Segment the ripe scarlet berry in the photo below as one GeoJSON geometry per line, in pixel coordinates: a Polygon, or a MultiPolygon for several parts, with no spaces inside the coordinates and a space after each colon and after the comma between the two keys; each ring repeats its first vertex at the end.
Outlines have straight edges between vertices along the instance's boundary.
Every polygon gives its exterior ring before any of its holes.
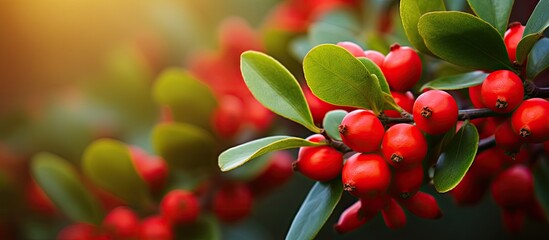
{"type": "Polygon", "coordinates": [[[520,24],[520,22],[514,22],[510,24],[509,29],[505,32],[504,37],[504,41],[510,61],[512,62],[516,61],[516,50],[519,43],[522,38],[524,31],[525,27],[520,24]]]}
{"type": "Polygon", "coordinates": [[[183,190],[173,190],[165,195],[160,204],[160,209],[161,215],[171,222],[177,224],[186,224],[194,222],[198,217],[200,213],[200,208],[198,200],[195,195],[190,192],[183,190]]]}
{"type": "Polygon", "coordinates": [[[138,173],[145,181],[149,187],[153,191],[159,191],[164,185],[168,175],[168,168],[166,162],[162,158],[154,156],[149,156],[146,152],[141,149],[137,147],[130,147],[130,154],[134,164],[138,173]]]}
{"type": "Polygon", "coordinates": [[[140,231],[140,238],[138,239],[145,240],[170,240],[174,239],[172,228],[170,224],[166,219],[161,216],[151,216],[144,219],[141,224],[140,231]]]}
{"type": "Polygon", "coordinates": [[[484,108],[486,107],[483,102],[482,98],[481,89],[482,89],[482,85],[483,84],[471,87],[468,88],[469,96],[470,99],[472,104],[475,108],[484,108]]]}
{"type": "Polygon", "coordinates": [[[219,101],[219,106],[214,111],[212,115],[212,124],[213,128],[218,135],[223,138],[231,138],[235,136],[239,131],[241,127],[243,119],[243,105],[242,101],[238,98],[234,96],[228,95],[224,95],[219,101]]]}
{"type": "Polygon", "coordinates": [[[378,212],[361,212],[361,201],[358,201],[349,207],[341,214],[337,224],[334,225],[335,230],[339,233],[346,233],[354,230],[365,224],[365,223],[373,218],[378,212]]]}
{"type": "Polygon", "coordinates": [[[469,170],[471,174],[474,174],[477,181],[489,181],[499,173],[502,168],[504,161],[506,156],[500,152],[498,148],[491,148],[477,154],[469,170]]]}
{"type": "Polygon", "coordinates": [[[385,209],[391,198],[390,196],[384,193],[383,193],[378,196],[365,198],[360,198],[361,204],[361,211],[364,213],[369,213],[376,214],[383,209],[385,209]]]}
{"type": "Polygon", "coordinates": [[[398,198],[406,199],[411,197],[415,195],[419,190],[423,182],[424,171],[422,166],[423,165],[419,164],[413,167],[407,168],[395,169],[392,174],[392,178],[390,186],[388,192],[395,198],[400,199],[398,198]]]}
{"type": "Polygon", "coordinates": [[[515,165],[506,170],[498,175],[492,183],[491,190],[493,198],[498,205],[506,209],[518,209],[526,207],[531,201],[533,197],[534,190],[532,173],[527,167],[520,165],[515,165]]]}
{"type": "Polygon", "coordinates": [[[455,101],[451,95],[441,90],[430,90],[420,95],[415,101],[413,109],[413,116],[417,127],[428,134],[435,135],[443,134],[449,130],[456,124],[458,115],[458,107],[455,101]]]}
{"type": "Polygon", "coordinates": [[[425,157],[427,153],[427,142],[423,134],[417,127],[410,124],[401,123],[390,127],[385,133],[382,142],[382,154],[389,164],[395,167],[406,167],[415,165],[421,162],[425,157]]]}
{"type": "Polygon", "coordinates": [[[539,98],[532,98],[522,102],[522,104],[513,112],[511,121],[514,132],[520,135],[525,142],[530,143],[540,143],[549,140],[549,101],[539,98]]]}
{"type": "Polygon", "coordinates": [[[417,192],[417,194],[412,197],[408,199],[399,199],[399,203],[412,213],[417,216],[422,218],[431,219],[437,219],[442,217],[442,213],[438,205],[436,199],[432,195],[422,192],[417,192]]]}
{"type": "Polygon", "coordinates": [[[357,153],[352,156],[345,162],[342,173],[342,181],[344,185],[344,189],[355,196],[365,198],[370,198],[378,196],[384,193],[388,188],[391,179],[391,175],[389,167],[380,155],[374,154],[367,154],[357,153]]]}
{"type": "Polygon", "coordinates": [[[496,143],[496,145],[510,154],[515,154],[519,152],[521,146],[522,146],[523,142],[520,136],[516,134],[513,130],[510,119],[506,121],[498,126],[494,134],[496,143]]]}
{"type": "Polygon", "coordinates": [[[516,74],[508,70],[498,70],[489,74],[481,85],[481,97],[485,106],[495,112],[504,113],[511,112],[521,103],[524,96],[524,89],[522,81],[516,74]]]}
{"type": "Polygon", "coordinates": [[[307,86],[304,86],[303,89],[304,95],[311,111],[313,119],[316,124],[321,124],[327,112],[340,108],[336,106],[328,103],[322,100],[315,96],[307,86]]]}
{"type": "Polygon", "coordinates": [[[365,57],[373,61],[377,66],[381,68],[382,65],[385,58],[385,56],[381,53],[377,51],[373,50],[367,50],[365,51],[364,52],[364,57],[365,57]]]}
{"type": "Polygon", "coordinates": [[[140,225],[138,217],[133,210],[122,206],[123,207],[118,207],[110,211],[108,215],[104,219],[102,225],[103,229],[111,236],[115,239],[124,239],[137,238],[139,234],[139,225],[140,225]]]}
{"type": "Polygon", "coordinates": [[[460,182],[450,193],[457,205],[464,206],[468,206],[476,204],[481,201],[485,193],[489,187],[489,182],[483,181],[478,180],[475,174],[472,174],[470,170],[463,178],[460,182]]]}
{"type": "MultiPolygon", "coordinates": [[[[315,147],[302,147],[299,149],[298,158],[295,164],[296,169],[308,178],[318,181],[327,181],[335,178],[340,174],[343,167],[343,154],[330,146],[319,146],[315,147]]],[[[313,142],[320,142],[325,141],[325,137],[319,134],[314,134],[306,139],[313,142]]]]}
{"type": "Polygon", "coordinates": [[[406,216],[404,211],[400,205],[394,199],[390,199],[388,204],[386,208],[382,210],[382,215],[385,223],[388,228],[392,229],[396,229],[404,227],[406,224],[406,216]]]}
{"type": "Polygon", "coordinates": [[[252,209],[253,205],[253,198],[252,194],[250,190],[247,185],[236,183],[234,184],[228,184],[224,185],[214,194],[212,207],[214,212],[218,219],[224,222],[231,223],[241,220],[249,215],[252,209]]]}
{"type": "Polygon", "coordinates": [[[359,109],[348,113],[343,119],[339,128],[339,132],[343,142],[352,149],[359,152],[372,152],[377,150],[381,143],[384,133],[384,126],[374,113],[368,110],[361,110],[359,109]]]}
{"type": "Polygon", "coordinates": [[[95,232],[95,228],[93,225],[86,223],[76,223],[65,227],[59,232],[57,236],[57,240],[91,240],[94,238],[95,232]]]}
{"type": "MultiPolygon", "coordinates": [[[[413,94],[409,91],[403,93],[392,91],[391,90],[391,94],[396,104],[402,108],[405,112],[412,113],[414,101],[415,101],[413,94]]],[[[393,117],[397,118],[402,116],[401,115],[398,111],[394,110],[386,110],[385,109],[384,114],[389,117],[393,117]]]]}
{"type": "Polygon", "coordinates": [[[270,158],[267,167],[255,178],[249,183],[251,189],[254,195],[261,195],[274,189],[280,186],[286,182],[291,178],[293,174],[292,163],[293,158],[289,152],[285,151],[274,152],[270,158]]]}
{"type": "Polygon", "coordinates": [[[384,59],[381,69],[391,89],[400,92],[404,92],[410,90],[419,80],[421,76],[422,68],[421,60],[414,49],[407,47],[402,47],[398,44],[392,44],[390,51],[384,59]]]}
{"type": "Polygon", "coordinates": [[[338,42],[337,45],[344,48],[354,56],[357,57],[365,57],[365,55],[363,49],[358,44],[351,42],[345,41],[343,42],[338,42]]]}

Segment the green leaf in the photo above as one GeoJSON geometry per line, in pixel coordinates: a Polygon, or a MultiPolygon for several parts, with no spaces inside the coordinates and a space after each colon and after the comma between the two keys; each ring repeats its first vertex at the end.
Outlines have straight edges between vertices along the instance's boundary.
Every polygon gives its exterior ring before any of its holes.
{"type": "Polygon", "coordinates": [[[215,153],[214,151],[216,144],[214,137],[208,132],[200,128],[193,125],[182,123],[160,123],[153,129],[152,138],[152,144],[156,153],[166,160],[170,168],[176,168],[182,170],[189,171],[201,168],[215,168],[215,153]]]}
{"type": "Polygon", "coordinates": [[[421,17],[418,26],[420,34],[423,38],[427,47],[437,56],[451,63],[465,67],[477,69],[488,70],[506,69],[513,70],[512,65],[508,57],[506,49],[502,38],[499,34],[496,29],[486,22],[470,14],[459,12],[433,12],[425,14],[421,17]]]}
{"type": "Polygon", "coordinates": [[[36,181],[59,210],[60,210],[73,221],[82,222],[87,222],[93,224],[99,224],[104,214],[100,204],[94,196],[88,191],[86,186],[82,182],[77,172],[71,164],[57,156],[47,153],[39,153],[33,157],[31,164],[32,175],[36,181]]]}
{"type": "Polygon", "coordinates": [[[153,97],[158,104],[169,107],[172,112],[174,120],[178,122],[184,122],[199,126],[205,129],[210,129],[210,124],[211,114],[217,105],[217,101],[211,89],[205,84],[196,79],[187,72],[183,70],[175,68],[164,70],[157,79],[153,88],[153,97]]]}
{"type": "Polygon", "coordinates": [[[466,173],[473,162],[478,148],[479,136],[477,129],[473,124],[466,122],[455,135],[440,156],[435,166],[434,179],[433,179],[436,190],[441,193],[447,192],[451,190],[456,186],[457,186],[466,173]]]}
{"type": "Polygon", "coordinates": [[[243,181],[250,181],[262,173],[264,169],[268,166],[270,158],[271,158],[272,154],[268,153],[258,157],[251,161],[237,168],[227,172],[223,173],[223,176],[232,180],[243,181]]]}
{"type": "Polygon", "coordinates": [[[448,10],[451,11],[464,11],[466,6],[466,0],[445,0],[446,5],[448,10]]]}
{"type": "Polygon", "coordinates": [[[400,13],[402,21],[403,27],[407,37],[412,45],[421,52],[431,54],[430,50],[426,47],[422,37],[421,36],[418,31],[418,22],[421,16],[426,13],[434,11],[445,11],[445,5],[443,0],[400,0],[400,13]]]}
{"type": "Polygon", "coordinates": [[[290,44],[290,49],[292,54],[295,58],[300,60],[300,62],[303,60],[306,55],[313,47],[309,40],[306,36],[301,36],[303,37],[298,37],[292,40],[290,44]]]}
{"type": "Polygon", "coordinates": [[[537,33],[542,34],[544,30],[549,27],[549,0],[540,0],[531,15],[525,27],[523,35],[524,37],[533,33],[537,33]]]}
{"type": "Polygon", "coordinates": [[[472,72],[455,75],[450,76],[446,76],[436,79],[425,84],[421,87],[420,91],[427,89],[452,90],[462,89],[478,85],[482,83],[488,74],[481,71],[474,71],[472,72]]]}
{"type": "Polygon", "coordinates": [[[146,207],[150,202],[149,194],[147,185],[137,171],[132,161],[128,147],[124,144],[118,141],[109,139],[100,139],[92,143],[84,152],[82,163],[83,172],[90,180],[100,187],[119,197],[135,207],[146,207]]]}
{"type": "Polygon", "coordinates": [[[526,70],[527,76],[531,79],[533,79],[539,74],[549,67],[549,38],[544,38],[540,40],[533,46],[528,58],[526,70]]]}
{"type": "Polygon", "coordinates": [[[527,58],[532,49],[534,45],[539,39],[543,37],[542,34],[536,33],[534,33],[523,37],[519,43],[516,50],[516,58],[518,65],[522,65],[527,58]]]}
{"type": "Polygon", "coordinates": [[[547,164],[547,159],[544,157],[534,169],[534,187],[536,196],[543,208],[546,216],[549,216],[549,164],[547,164]]]}
{"type": "Polygon", "coordinates": [[[358,58],[361,62],[371,74],[375,74],[378,80],[380,87],[382,91],[388,94],[391,94],[389,86],[387,81],[381,69],[371,60],[367,58],[361,57],[358,58]]]}
{"type": "Polygon", "coordinates": [[[317,182],[312,188],[301,206],[292,223],[289,231],[286,237],[286,240],[314,239],[317,234],[328,219],[341,198],[343,190],[341,179],[335,179],[329,182],[317,182]]]}
{"type": "Polygon", "coordinates": [[[340,27],[341,28],[346,29],[351,32],[357,33],[361,31],[360,18],[356,15],[356,11],[348,9],[339,8],[341,9],[333,9],[326,13],[322,15],[320,19],[316,21],[340,27]]]}
{"type": "Polygon", "coordinates": [[[314,125],[313,119],[303,93],[295,77],[281,64],[270,56],[259,52],[251,51],[247,51],[241,55],[241,71],[247,86],[257,100],[263,104],[267,108],[281,116],[285,117],[302,125],[315,133],[319,133],[320,129],[314,125]]]}
{"type": "Polygon", "coordinates": [[[218,162],[221,171],[225,172],[236,168],[253,159],[269,152],[280,150],[302,147],[303,146],[318,146],[325,145],[325,143],[319,143],[311,142],[301,138],[286,136],[272,136],[260,139],[259,139],[237,146],[228,149],[219,155],[218,162]]]}
{"type": "Polygon", "coordinates": [[[320,22],[319,23],[315,23],[310,26],[309,31],[309,40],[312,45],[317,45],[326,43],[330,43],[335,44],[339,42],[348,41],[359,43],[360,41],[356,38],[352,32],[344,28],[338,26],[320,22]]]}
{"type": "Polygon", "coordinates": [[[303,66],[306,80],[308,85],[314,94],[321,99],[327,102],[335,105],[359,107],[373,110],[378,113],[382,106],[376,105],[376,103],[383,102],[381,89],[378,82],[360,61],[343,48],[335,45],[327,44],[323,44],[312,49],[307,55],[304,60],[303,66]]]}
{"type": "Polygon", "coordinates": [[[468,4],[475,13],[479,17],[489,23],[495,28],[497,29],[501,36],[503,36],[508,26],[508,20],[513,6],[514,0],[467,0],[468,4]]]}
{"type": "Polygon", "coordinates": [[[341,137],[338,129],[343,119],[348,113],[347,111],[341,110],[332,110],[328,112],[327,112],[323,120],[323,127],[329,136],[334,139],[339,140],[341,141],[341,137]]]}

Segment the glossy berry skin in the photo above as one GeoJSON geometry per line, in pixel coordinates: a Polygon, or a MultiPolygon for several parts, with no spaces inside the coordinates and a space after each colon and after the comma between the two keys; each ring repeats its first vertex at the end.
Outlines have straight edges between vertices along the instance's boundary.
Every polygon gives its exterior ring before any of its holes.
{"type": "Polygon", "coordinates": [[[540,143],[549,140],[549,101],[539,98],[532,98],[522,102],[522,104],[512,113],[511,122],[514,132],[522,137],[523,141],[530,143],[540,143]]]}
{"type": "Polygon", "coordinates": [[[414,49],[407,47],[402,47],[398,44],[394,44],[384,60],[381,69],[391,89],[400,92],[405,92],[411,89],[420,79],[422,70],[422,64],[420,58],[414,49]]]}
{"type": "Polygon", "coordinates": [[[170,224],[166,219],[161,216],[151,216],[144,219],[141,224],[140,231],[140,240],[170,240],[174,239],[172,228],[170,224]]]}
{"type": "Polygon", "coordinates": [[[534,192],[533,177],[531,172],[527,167],[520,165],[516,165],[507,169],[496,177],[492,183],[491,189],[492,197],[499,206],[506,209],[516,209],[525,208],[532,200],[534,192]]]}
{"type": "Polygon", "coordinates": [[[385,223],[388,228],[393,229],[398,229],[404,227],[406,224],[406,216],[404,211],[400,205],[394,199],[390,199],[388,204],[386,208],[382,210],[382,215],[385,223]]]}
{"type": "Polygon", "coordinates": [[[371,213],[375,214],[382,210],[386,208],[388,203],[391,198],[388,194],[383,193],[379,195],[378,196],[365,198],[360,198],[361,204],[361,211],[364,213],[371,213]]]}
{"type": "Polygon", "coordinates": [[[358,57],[365,57],[365,55],[363,49],[358,44],[351,42],[346,41],[344,42],[338,42],[337,45],[344,48],[352,54],[353,56],[358,57]]]}
{"type": "Polygon", "coordinates": [[[344,185],[344,189],[354,196],[365,198],[373,198],[385,193],[389,186],[391,178],[391,175],[389,167],[380,155],[376,154],[367,154],[357,153],[352,156],[345,162],[342,173],[342,181],[344,185]]]}
{"type": "Polygon", "coordinates": [[[412,197],[408,199],[399,199],[399,203],[409,211],[415,215],[422,218],[429,219],[437,219],[442,217],[442,213],[438,205],[436,199],[431,195],[423,192],[419,192],[412,197]]]}
{"type": "Polygon", "coordinates": [[[502,113],[507,113],[513,111],[522,102],[524,95],[524,89],[522,81],[519,76],[512,72],[507,70],[498,70],[489,74],[481,85],[481,97],[485,106],[495,112],[502,113]]]}
{"type": "Polygon", "coordinates": [[[395,169],[392,174],[392,178],[390,186],[388,191],[393,198],[400,199],[407,199],[415,195],[419,190],[423,183],[424,172],[422,164],[415,165],[417,166],[407,168],[395,169]]]}
{"type": "Polygon", "coordinates": [[[238,183],[233,184],[227,184],[222,186],[214,195],[213,200],[213,204],[212,208],[217,218],[223,222],[230,223],[238,222],[248,216],[251,212],[253,205],[253,198],[252,193],[248,186],[238,183]]]}
{"type": "Polygon", "coordinates": [[[381,68],[382,65],[385,58],[385,56],[381,53],[377,51],[373,50],[368,50],[364,51],[364,56],[374,62],[377,66],[381,68]]]}
{"type": "Polygon", "coordinates": [[[494,134],[496,143],[496,145],[507,152],[512,154],[514,153],[518,153],[523,143],[521,136],[515,133],[512,127],[510,119],[509,121],[506,121],[498,126],[494,134]]]}
{"type": "Polygon", "coordinates": [[[388,163],[394,167],[406,167],[415,165],[421,162],[425,157],[427,153],[427,142],[423,134],[416,126],[410,124],[401,123],[392,126],[386,131],[382,141],[382,152],[383,156],[388,163]]]}
{"type": "Polygon", "coordinates": [[[341,214],[337,224],[334,225],[335,230],[339,233],[346,233],[357,229],[368,221],[372,219],[378,212],[369,212],[365,213],[360,211],[362,205],[361,201],[357,201],[357,202],[349,207],[341,214]]]}
{"type": "Polygon", "coordinates": [[[138,217],[135,212],[127,207],[121,206],[123,207],[118,207],[110,211],[108,215],[104,219],[102,225],[103,229],[107,232],[109,236],[113,236],[114,239],[122,239],[135,238],[139,236],[139,231],[140,225],[138,217]]]}
{"type": "Polygon", "coordinates": [[[510,24],[510,28],[505,32],[504,37],[504,41],[509,58],[511,62],[517,61],[516,60],[516,50],[519,43],[522,38],[524,32],[525,26],[522,26],[519,22],[515,22],[510,24]]]}
{"type": "Polygon", "coordinates": [[[458,108],[457,104],[451,95],[441,90],[430,90],[420,95],[415,101],[413,109],[413,116],[417,127],[428,134],[435,135],[443,134],[452,128],[456,124],[458,115],[458,108]]]}
{"type": "MultiPolygon", "coordinates": [[[[391,91],[391,94],[396,104],[402,108],[402,110],[403,110],[409,113],[412,113],[413,109],[413,105],[415,100],[413,94],[409,91],[402,93],[394,91],[391,91]]],[[[401,115],[398,111],[394,110],[385,110],[384,113],[386,116],[391,117],[397,118],[401,117],[401,115]]]]}
{"type": "Polygon", "coordinates": [[[59,232],[57,236],[57,240],[93,240],[94,238],[95,232],[95,228],[93,225],[86,223],[76,223],[65,227],[59,232]]]}
{"type": "MultiPolygon", "coordinates": [[[[308,178],[318,181],[327,181],[336,178],[340,174],[343,167],[343,154],[330,146],[319,146],[315,147],[302,147],[299,149],[298,158],[295,164],[296,169],[308,178]]],[[[314,134],[306,139],[313,142],[320,142],[325,141],[325,137],[319,134],[314,134]]]]}
{"type": "Polygon", "coordinates": [[[192,193],[185,190],[173,190],[165,195],[160,204],[160,211],[162,216],[166,219],[172,223],[179,224],[186,224],[190,223],[195,222],[198,217],[200,213],[200,208],[198,200],[196,196],[192,193]]]}
{"type": "Polygon", "coordinates": [[[285,151],[279,151],[274,153],[270,158],[267,167],[255,178],[249,183],[251,189],[254,195],[261,195],[266,193],[282,185],[288,181],[292,177],[293,173],[292,163],[293,157],[289,152],[285,151]]]}
{"type": "Polygon", "coordinates": [[[340,135],[344,144],[356,151],[365,153],[369,152],[373,152],[379,149],[384,133],[384,126],[374,113],[368,110],[356,110],[347,114],[343,119],[339,128],[340,135]]]}
{"type": "Polygon", "coordinates": [[[482,83],[481,85],[479,85],[471,87],[468,88],[469,97],[473,106],[473,107],[478,108],[486,108],[486,107],[483,102],[482,97],[481,91],[482,87],[482,83]]]}

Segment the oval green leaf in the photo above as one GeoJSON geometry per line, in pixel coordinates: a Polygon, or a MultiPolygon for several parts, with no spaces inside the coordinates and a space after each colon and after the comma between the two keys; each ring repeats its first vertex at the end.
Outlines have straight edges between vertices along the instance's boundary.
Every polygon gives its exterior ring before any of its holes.
{"type": "Polygon", "coordinates": [[[379,83],[379,85],[382,91],[388,94],[391,94],[389,86],[387,81],[381,69],[371,60],[367,58],[361,57],[358,58],[361,62],[371,74],[375,74],[379,83]]]}
{"type": "Polygon", "coordinates": [[[382,106],[374,105],[379,102],[383,102],[382,92],[377,81],[360,61],[343,48],[335,45],[327,44],[323,44],[314,48],[306,55],[303,65],[305,77],[308,85],[314,94],[321,99],[334,105],[360,107],[373,110],[378,113],[382,106]]]}
{"type": "Polygon", "coordinates": [[[302,125],[315,133],[319,133],[320,129],[314,125],[311,113],[299,84],[293,75],[279,62],[273,58],[265,54],[254,51],[247,51],[241,55],[241,71],[247,86],[254,96],[260,102],[266,107],[279,115],[289,119],[302,125]]]}
{"type": "Polygon", "coordinates": [[[310,191],[301,206],[292,223],[285,240],[291,240],[314,239],[322,227],[328,219],[341,198],[343,190],[341,179],[337,178],[329,182],[317,182],[310,191]]]}
{"type": "Polygon", "coordinates": [[[93,224],[99,224],[104,214],[100,204],[94,196],[88,191],[86,186],[82,182],[74,167],[66,161],[57,156],[47,153],[39,153],[33,157],[31,164],[32,175],[36,181],[59,210],[72,220],[78,222],[85,222],[93,224]]]}
{"type": "Polygon", "coordinates": [[[279,150],[281,150],[301,147],[304,146],[318,146],[325,145],[325,143],[319,143],[311,142],[301,138],[286,136],[273,136],[259,139],[237,146],[228,149],[219,155],[218,162],[221,171],[225,172],[236,168],[255,158],[267,153],[279,150]]]}
{"type": "Polygon", "coordinates": [[[163,106],[168,106],[172,112],[174,120],[178,122],[184,122],[199,126],[205,129],[210,129],[210,124],[211,114],[217,105],[217,101],[211,89],[205,84],[201,82],[184,70],[175,68],[164,70],[157,79],[153,87],[153,96],[156,102],[163,106]]]}
{"type": "Polygon", "coordinates": [[[525,27],[523,35],[524,37],[533,33],[537,33],[542,34],[544,30],[549,27],[549,0],[540,0],[531,15],[525,27]]]}
{"type": "Polygon", "coordinates": [[[182,170],[189,171],[200,168],[215,168],[215,153],[213,150],[216,146],[215,138],[208,132],[196,126],[184,123],[160,123],[153,129],[152,138],[152,144],[156,153],[166,160],[170,168],[176,168],[182,170]]]}
{"type": "Polygon", "coordinates": [[[478,85],[482,83],[488,74],[481,71],[475,71],[456,75],[449,76],[445,76],[434,80],[427,83],[422,86],[420,91],[427,89],[452,90],[462,89],[478,85]]]}
{"type": "Polygon", "coordinates": [[[468,4],[477,16],[489,23],[495,28],[497,29],[501,36],[503,36],[508,26],[508,20],[513,6],[514,0],[467,0],[468,4]]]}
{"type": "Polygon", "coordinates": [[[540,203],[544,209],[545,215],[549,217],[549,165],[546,158],[542,158],[538,165],[534,169],[534,184],[535,194],[540,203]]]}
{"type": "Polygon", "coordinates": [[[459,12],[432,12],[423,15],[420,19],[418,27],[420,34],[423,38],[427,47],[437,56],[449,62],[460,66],[477,69],[489,70],[506,69],[513,70],[512,64],[508,58],[507,52],[502,38],[494,27],[488,23],[470,14],[459,12]]]}
{"type": "Polygon", "coordinates": [[[466,173],[473,162],[478,148],[479,136],[477,129],[473,124],[467,122],[462,126],[443,151],[438,160],[435,167],[434,178],[433,180],[436,190],[441,193],[448,192],[458,185],[466,173]]]}
{"type": "Polygon", "coordinates": [[[242,165],[239,167],[230,171],[223,173],[223,176],[229,179],[234,180],[247,182],[252,180],[256,177],[263,172],[268,165],[270,161],[269,161],[272,154],[268,153],[258,157],[251,161],[246,164],[242,165]]]}
{"type": "Polygon", "coordinates": [[[418,22],[421,16],[426,13],[436,11],[445,11],[445,5],[443,0],[400,0],[400,13],[402,21],[403,27],[407,37],[412,45],[421,52],[431,54],[430,50],[426,47],[422,37],[419,33],[418,28],[418,22]]]}
{"type": "Polygon", "coordinates": [[[121,142],[109,139],[99,139],[88,146],[83,155],[82,166],[84,174],[93,182],[100,187],[112,193],[135,207],[146,207],[150,202],[149,194],[147,185],[138,173],[132,161],[128,147],[121,142]]]}
{"type": "Polygon", "coordinates": [[[341,110],[332,110],[328,112],[327,112],[323,120],[323,127],[329,136],[334,139],[339,140],[341,141],[341,137],[338,129],[343,119],[348,113],[347,111],[341,110]]]}
{"type": "Polygon", "coordinates": [[[528,77],[531,79],[533,79],[539,74],[549,67],[549,38],[543,38],[536,43],[533,47],[528,57],[526,72],[528,77]]]}
{"type": "Polygon", "coordinates": [[[532,48],[537,41],[541,38],[542,38],[542,35],[538,33],[534,33],[524,37],[521,40],[518,45],[516,51],[516,58],[518,65],[522,65],[527,58],[532,49],[532,48]]]}

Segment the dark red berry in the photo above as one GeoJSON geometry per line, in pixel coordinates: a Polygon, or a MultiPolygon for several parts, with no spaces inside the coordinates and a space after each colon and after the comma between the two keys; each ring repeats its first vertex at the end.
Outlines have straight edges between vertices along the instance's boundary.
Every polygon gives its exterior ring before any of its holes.
{"type": "Polygon", "coordinates": [[[388,166],[381,156],[376,154],[367,154],[357,153],[352,156],[345,162],[342,173],[342,180],[344,185],[344,189],[355,196],[363,198],[370,198],[378,196],[385,193],[389,186],[391,178],[390,170],[388,166]]]}
{"type": "Polygon", "coordinates": [[[395,169],[392,174],[392,178],[390,186],[388,191],[393,198],[400,199],[406,199],[411,197],[415,195],[419,190],[423,183],[424,172],[422,164],[417,165],[412,167],[395,169]]]}
{"type": "Polygon", "coordinates": [[[526,207],[532,201],[534,190],[532,172],[524,166],[520,165],[515,165],[506,170],[498,175],[492,183],[491,190],[493,198],[498,205],[506,209],[518,209],[526,207]]]}
{"type": "Polygon", "coordinates": [[[440,209],[435,198],[431,195],[423,192],[419,192],[412,197],[408,199],[399,199],[399,203],[412,213],[417,216],[428,219],[437,219],[443,217],[440,209]]]}
{"type": "MultiPolygon", "coordinates": [[[[402,110],[403,110],[409,113],[412,113],[413,109],[413,105],[415,100],[413,94],[409,91],[402,93],[394,91],[391,91],[391,94],[396,104],[402,108],[402,110]]],[[[385,110],[384,113],[386,116],[391,117],[397,118],[401,117],[401,115],[398,111],[394,110],[385,110]]]]}
{"type": "Polygon", "coordinates": [[[390,199],[388,204],[386,208],[382,210],[382,215],[385,223],[388,228],[393,229],[398,229],[404,227],[406,224],[406,216],[404,211],[400,205],[394,199],[390,199]]]}
{"type": "Polygon", "coordinates": [[[339,233],[346,233],[354,230],[365,224],[365,223],[373,218],[378,212],[369,212],[367,213],[360,211],[361,207],[361,201],[357,201],[356,203],[349,207],[341,214],[337,224],[334,225],[335,230],[339,233]]]}
{"type": "Polygon", "coordinates": [[[496,143],[496,145],[510,154],[514,154],[518,153],[523,143],[521,136],[515,133],[512,127],[510,119],[502,123],[497,127],[494,134],[496,143]]]}
{"type": "Polygon", "coordinates": [[[286,182],[291,178],[293,174],[292,163],[293,158],[289,152],[285,151],[274,152],[270,158],[267,167],[256,177],[249,183],[252,191],[255,195],[261,195],[270,191],[282,185],[286,182]]]}
{"type": "Polygon", "coordinates": [[[214,194],[213,201],[213,210],[218,219],[224,222],[229,223],[233,223],[241,220],[248,216],[251,212],[253,205],[253,197],[250,189],[246,185],[238,183],[233,184],[228,184],[224,185],[214,194]]]}
{"type": "Polygon", "coordinates": [[[59,232],[57,236],[57,240],[93,240],[95,233],[96,230],[94,226],[90,224],[86,223],[76,223],[65,227],[59,232]]]}
{"type": "Polygon", "coordinates": [[[395,167],[404,167],[416,165],[424,159],[427,153],[427,142],[423,134],[417,127],[410,124],[405,124],[403,123],[392,126],[386,131],[382,141],[382,154],[389,164],[395,167]]]}

